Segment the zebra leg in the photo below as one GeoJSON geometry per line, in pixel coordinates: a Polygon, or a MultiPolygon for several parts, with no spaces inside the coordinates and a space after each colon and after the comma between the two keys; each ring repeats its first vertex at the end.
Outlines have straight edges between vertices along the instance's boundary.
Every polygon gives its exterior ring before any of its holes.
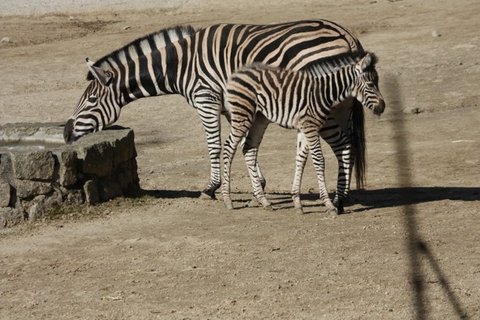
{"type": "MultiPolygon", "coordinates": [[[[256,171],[256,175],[257,175],[261,185],[261,187],[264,191],[265,190],[266,182],[266,180],[262,173],[259,165],[258,162],[255,165],[256,171]]],[[[263,124],[257,124],[257,121],[259,120],[255,120],[253,124],[252,131],[256,131],[257,129],[256,127],[263,124]]],[[[247,140],[247,138],[246,138],[241,141],[242,150],[245,149],[245,145],[247,140]]],[[[259,114],[255,117],[263,117],[263,115],[259,114]]]]}
{"type": "Polygon", "coordinates": [[[292,199],[294,204],[294,208],[302,213],[303,213],[303,208],[301,203],[300,196],[301,183],[304,170],[309,150],[303,134],[300,130],[297,133],[297,145],[296,162],[294,178],[292,185],[291,196],[292,194],[292,199]]]}
{"type": "Polygon", "coordinates": [[[338,214],[338,210],[333,204],[330,199],[328,193],[325,180],[325,162],[323,154],[321,147],[320,137],[318,133],[318,127],[308,127],[301,131],[303,131],[307,143],[311,153],[314,167],[317,174],[317,179],[318,179],[320,199],[324,202],[328,212],[334,214],[338,214]]]}
{"type": "Polygon", "coordinates": [[[329,144],[337,159],[338,165],[338,173],[336,193],[333,202],[337,207],[340,213],[344,212],[343,202],[348,198],[350,187],[354,158],[355,160],[349,133],[352,126],[351,119],[353,99],[348,99],[335,107],[326,122],[322,127],[320,131],[321,137],[329,144]]]}
{"type": "Polygon", "coordinates": [[[265,131],[268,126],[269,122],[261,113],[257,113],[253,126],[250,129],[242,149],[252,185],[254,196],[261,205],[266,209],[271,210],[272,208],[271,203],[266,199],[264,191],[264,183],[262,186],[262,179],[261,172],[258,165],[257,159],[259,146],[263,138],[265,131]]]}
{"type": "Polygon", "coordinates": [[[340,213],[344,212],[343,203],[348,197],[350,186],[353,163],[353,154],[351,151],[351,145],[349,137],[345,134],[339,126],[329,127],[328,134],[327,136],[326,131],[321,131],[324,135],[324,140],[329,144],[337,159],[338,167],[338,172],[336,192],[333,202],[338,209],[340,213]]]}
{"type": "Polygon", "coordinates": [[[335,144],[331,143],[331,147],[336,157],[339,166],[338,173],[337,187],[335,196],[333,202],[338,209],[340,214],[344,212],[344,202],[348,197],[349,192],[350,188],[351,176],[353,165],[353,154],[351,151],[351,145],[350,141],[347,136],[346,136],[341,133],[342,138],[335,144]]]}
{"type": "Polygon", "coordinates": [[[223,153],[223,158],[224,166],[222,188],[222,193],[225,205],[229,209],[233,209],[233,205],[230,194],[230,183],[231,165],[238,145],[247,134],[251,126],[251,122],[250,119],[242,117],[239,121],[233,121],[231,124],[231,130],[229,136],[224,144],[223,153]]]}
{"type": "Polygon", "coordinates": [[[196,106],[204,128],[206,133],[208,150],[211,168],[210,179],[206,188],[202,191],[201,198],[206,199],[216,199],[215,192],[221,185],[220,159],[221,155],[221,140],[220,117],[220,106],[212,105],[200,107],[196,106]]]}
{"type": "Polygon", "coordinates": [[[227,209],[233,209],[233,205],[230,194],[230,182],[231,166],[236,150],[238,144],[240,140],[235,138],[231,132],[229,136],[225,142],[223,152],[223,158],[224,166],[222,188],[222,192],[224,203],[227,209]]]}

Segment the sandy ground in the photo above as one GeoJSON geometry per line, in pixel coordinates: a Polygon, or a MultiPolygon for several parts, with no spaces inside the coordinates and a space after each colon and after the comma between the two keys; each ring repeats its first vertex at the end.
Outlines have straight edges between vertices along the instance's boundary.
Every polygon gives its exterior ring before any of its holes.
{"type": "MultiPolygon", "coordinates": [[[[367,190],[354,192],[346,214],[331,219],[316,200],[316,184],[312,166],[308,166],[303,188],[307,214],[299,215],[291,208],[288,193],[293,175],[295,133],[272,126],[264,139],[260,159],[267,177],[269,196],[281,209],[269,213],[259,208],[243,208],[230,213],[220,201],[205,201],[197,198],[210,173],[204,132],[196,114],[179,95],[138,100],[125,108],[118,123],[135,129],[141,185],[147,195],[136,199],[120,199],[94,207],[65,208],[66,214],[47,221],[17,227],[0,232],[0,319],[414,319],[480,319],[480,255],[479,246],[480,176],[479,51],[480,43],[478,15],[480,6],[477,0],[441,1],[390,0],[300,1],[278,1],[269,5],[259,1],[233,2],[215,1],[192,1],[172,9],[122,10],[133,6],[120,1],[108,8],[65,7],[70,11],[38,15],[11,15],[42,12],[36,7],[23,12],[19,6],[29,2],[15,1],[0,19],[0,38],[10,38],[0,44],[0,123],[27,121],[65,121],[87,84],[85,58],[97,59],[133,39],[166,26],[189,23],[199,26],[220,22],[264,23],[311,18],[327,18],[345,25],[357,33],[365,47],[378,54],[382,90],[387,100],[386,114],[378,119],[367,113],[368,165],[367,190]],[[414,290],[414,275],[421,285],[414,290]]],[[[233,170],[233,185],[237,207],[250,201],[250,186],[242,158],[237,156],[233,170]]],[[[337,170],[331,152],[327,152],[328,186],[333,189],[337,170]]]]}

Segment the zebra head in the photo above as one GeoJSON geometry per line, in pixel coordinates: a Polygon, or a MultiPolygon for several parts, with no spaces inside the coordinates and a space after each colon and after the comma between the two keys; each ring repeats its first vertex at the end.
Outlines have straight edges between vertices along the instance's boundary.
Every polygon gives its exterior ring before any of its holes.
{"type": "Polygon", "coordinates": [[[374,114],[378,115],[382,114],[385,108],[385,102],[382,95],[379,90],[378,83],[378,75],[375,66],[377,59],[373,53],[367,53],[364,57],[357,62],[354,69],[356,80],[354,84],[353,95],[362,105],[372,110],[374,114]]]}
{"type": "Polygon", "coordinates": [[[122,100],[114,86],[114,76],[113,72],[96,66],[87,58],[86,60],[89,71],[92,76],[89,84],[83,94],[73,114],[67,121],[64,130],[64,136],[65,142],[70,143],[89,133],[99,131],[113,123],[119,118],[120,112],[122,105],[122,100]]]}

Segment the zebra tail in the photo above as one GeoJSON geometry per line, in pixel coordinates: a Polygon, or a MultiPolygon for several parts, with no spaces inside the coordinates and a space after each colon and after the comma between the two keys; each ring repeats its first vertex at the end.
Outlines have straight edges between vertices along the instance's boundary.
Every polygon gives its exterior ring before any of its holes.
{"type": "Polygon", "coordinates": [[[354,168],[355,172],[356,184],[357,189],[363,189],[365,185],[366,179],[366,141],[365,137],[364,116],[364,112],[362,104],[355,99],[353,103],[352,112],[352,124],[351,139],[354,158],[354,168]]]}

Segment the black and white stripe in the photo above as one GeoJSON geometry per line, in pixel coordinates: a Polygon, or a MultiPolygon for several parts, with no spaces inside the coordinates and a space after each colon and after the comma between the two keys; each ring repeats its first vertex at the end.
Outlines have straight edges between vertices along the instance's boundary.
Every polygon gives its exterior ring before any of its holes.
{"type": "MultiPolygon", "coordinates": [[[[349,98],[354,98],[378,115],[384,111],[385,105],[383,98],[378,88],[378,77],[375,67],[376,57],[368,52],[363,58],[354,60],[350,57],[322,63],[305,72],[279,68],[256,64],[242,68],[231,76],[227,86],[226,104],[230,111],[231,121],[231,132],[224,145],[224,171],[222,192],[227,208],[233,208],[230,196],[230,173],[232,160],[238,145],[248,134],[257,118],[262,118],[261,122],[274,122],[285,128],[299,130],[305,137],[305,146],[296,159],[296,169],[292,192],[295,208],[301,209],[300,196],[300,185],[306,158],[302,153],[309,149],[317,175],[320,192],[320,198],[330,211],[339,212],[329,198],[324,177],[324,159],[321,148],[319,132],[329,116],[333,107],[349,98]]],[[[252,183],[254,195],[261,204],[267,208],[271,206],[264,193],[258,176],[254,170],[257,159],[257,151],[262,139],[263,133],[254,139],[246,139],[243,151],[252,183]]]]}
{"type": "MultiPolygon", "coordinates": [[[[71,142],[88,133],[100,130],[115,122],[118,118],[122,107],[130,102],[144,97],[167,94],[182,94],[198,112],[206,133],[211,166],[210,180],[204,193],[212,197],[220,185],[220,155],[221,151],[220,128],[220,114],[228,116],[229,110],[224,107],[223,100],[227,80],[234,71],[245,65],[256,62],[296,70],[305,69],[328,57],[352,53],[362,53],[363,49],[357,38],[341,26],[326,20],[315,20],[266,25],[221,24],[207,27],[197,31],[188,26],[165,29],[136,40],[89,65],[88,79],[92,81],[83,94],[73,114],[67,122],[64,133],[66,141],[71,142]]],[[[352,159],[351,145],[355,145],[356,140],[350,140],[351,133],[359,130],[353,125],[347,125],[350,112],[360,110],[355,123],[363,123],[363,112],[351,101],[340,109],[347,117],[331,117],[320,135],[336,150],[340,150],[339,165],[343,158],[352,159]]],[[[343,177],[339,176],[339,189],[343,190],[349,186],[349,176],[343,177]]],[[[262,132],[264,123],[256,123],[251,131],[252,136],[262,132]]],[[[363,157],[355,157],[356,161],[362,164],[363,157]]],[[[363,131],[359,131],[359,142],[363,137],[363,131]]],[[[354,153],[362,155],[362,148],[354,153]]],[[[257,166],[257,173],[261,176],[260,170],[257,166]]],[[[356,168],[364,168],[361,164],[356,168]]]]}

